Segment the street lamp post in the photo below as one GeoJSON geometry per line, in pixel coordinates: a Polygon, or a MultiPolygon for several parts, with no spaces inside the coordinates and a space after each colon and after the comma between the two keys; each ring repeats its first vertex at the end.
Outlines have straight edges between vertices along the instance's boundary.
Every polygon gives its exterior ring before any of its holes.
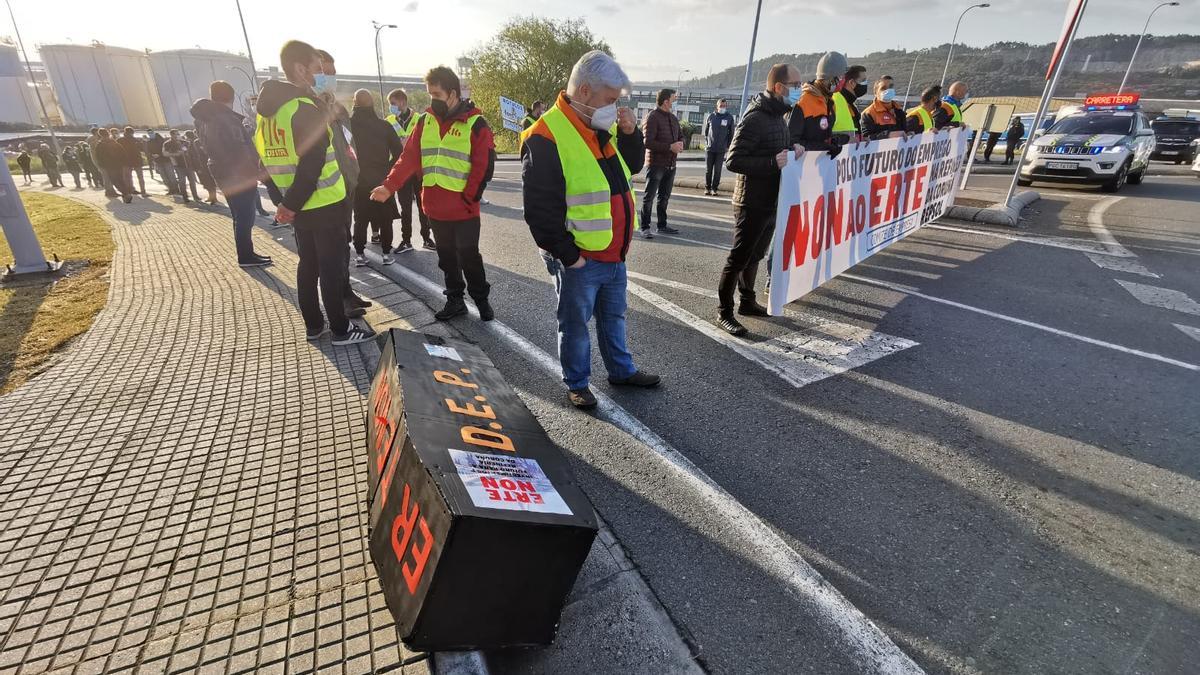
{"type": "Polygon", "coordinates": [[[377,65],[378,82],[381,104],[386,104],[386,100],[383,89],[382,66],[380,35],[381,30],[385,28],[397,28],[396,24],[382,24],[372,20],[372,24],[375,30],[375,46],[377,65]]]}
{"type": "Polygon", "coordinates": [[[1150,22],[1155,13],[1163,7],[1170,6],[1179,6],[1180,2],[1164,2],[1155,7],[1148,16],[1143,30],[1136,44],[1128,66],[1117,92],[1119,94],[1123,92],[1138,52],[1146,34],[1150,22]]]}
{"type": "Polygon", "coordinates": [[[959,16],[952,39],[946,63],[940,85],[944,89],[949,67],[951,61],[958,31],[962,20],[966,13],[975,8],[986,8],[990,7],[990,3],[981,3],[966,8],[959,16]]]}
{"type": "Polygon", "coordinates": [[[739,117],[744,116],[746,108],[753,65],[756,42],[762,6],[762,0],[758,0],[747,67],[745,75],[743,88],[739,110],[739,117]]]}
{"type": "Polygon", "coordinates": [[[690,69],[682,69],[677,76],[677,90],[681,89],[682,75],[686,73],[691,73],[690,69]]]}
{"type": "Polygon", "coordinates": [[[247,29],[245,23],[240,4],[240,0],[235,0],[235,2],[239,16],[239,20],[242,28],[247,50],[247,55],[250,62],[251,70],[251,82],[254,93],[258,92],[257,79],[257,70],[254,62],[247,29]]]}

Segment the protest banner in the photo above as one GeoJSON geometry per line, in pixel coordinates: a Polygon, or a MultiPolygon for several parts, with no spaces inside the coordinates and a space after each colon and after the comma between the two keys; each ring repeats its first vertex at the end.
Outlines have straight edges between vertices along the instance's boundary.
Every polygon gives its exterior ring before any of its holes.
{"type": "Polygon", "coordinates": [[[952,203],[959,187],[956,178],[967,157],[969,129],[954,129],[846,146],[835,159],[824,152],[809,152],[799,161],[791,161],[782,172],[772,254],[769,312],[773,315],[781,315],[784,305],[807,294],[849,268],[940,217],[952,203]]]}
{"type": "Polygon", "coordinates": [[[522,122],[526,114],[525,107],[521,104],[502,96],[499,99],[503,125],[507,129],[511,130],[518,133],[522,131],[522,122]]]}

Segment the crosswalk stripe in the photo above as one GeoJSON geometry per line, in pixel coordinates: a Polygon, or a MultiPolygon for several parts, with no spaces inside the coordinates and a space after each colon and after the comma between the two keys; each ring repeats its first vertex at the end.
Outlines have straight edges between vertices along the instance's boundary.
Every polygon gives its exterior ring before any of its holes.
{"type": "Polygon", "coordinates": [[[1200,304],[1181,291],[1116,279],[1115,281],[1129,292],[1139,301],[1148,305],[1198,316],[1200,316],[1200,304]]]}

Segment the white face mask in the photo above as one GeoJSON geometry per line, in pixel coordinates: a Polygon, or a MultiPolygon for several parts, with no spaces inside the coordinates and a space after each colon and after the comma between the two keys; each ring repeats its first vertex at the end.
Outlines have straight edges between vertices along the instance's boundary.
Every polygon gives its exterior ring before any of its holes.
{"type": "Polygon", "coordinates": [[[592,111],[590,125],[592,129],[603,131],[609,131],[613,124],[617,123],[618,115],[616,102],[597,108],[592,107],[577,101],[571,101],[572,105],[578,105],[592,111]]]}

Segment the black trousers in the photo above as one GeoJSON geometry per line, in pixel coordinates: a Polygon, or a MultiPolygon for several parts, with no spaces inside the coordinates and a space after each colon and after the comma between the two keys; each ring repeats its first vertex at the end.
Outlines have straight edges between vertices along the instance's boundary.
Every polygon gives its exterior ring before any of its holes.
{"type": "Polygon", "coordinates": [[[1005,164],[1009,164],[1013,162],[1015,153],[1017,149],[1017,145],[1021,141],[1006,141],[1005,158],[1005,164]]]}
{"type": "Polygon", "coordinates": [[[724,151],[720,152],[706,151],[706,174],[705,181],[706,189],[712,191],[716,191],[720,184],[724,157],[724,151]]]}
{"type": "Polygon", "coordinates": [[[721,313],[731,313],[734,308],[734,287],[740,291],[741,302],[748,303],[755,300],[755,286],[759,265],[771,243],[774,230],[776,213],[774,209],[754,209],[743,207],[735,207],[735,219],[734,242],[721,275],[718,292],[721,313]]]}
{"type": "Polygon", "coordinates": [[[370,199],[371,186],[360,185],[355,189],[353,209],[354,214],[353,243],[355,249],[358,254],[362,254],[366,248],[368,225],[381,235],[380,244],[382,252],[386,254],[392,250],[393,234],[393,221],[395,217],[395,206],[393,202],[376,202],[370,199]]]}
{"type": "Polygon", "coordinates": [[[985,161],[990,161],[990,157],[999,140],[1000,134],[994,132],[990,132],[988,137],[985,142],[984,157],[985,161]]]}
{"type": "Polygon", "coordinates": [[[322,303],[328,317],[330,329],[336,333],[345,333],[349,327],[343,302],[347,273],[348,249],[346,243],[347,222],[301,222],[298,218],[293,227],[299,256],[297,271],[298,304],[307,329],[318,329],[326,323],[321,310],[322,303]]]}
{"type": "Polygon", "coordinates": [[[657,198],[657,211],[658,227],[663,229],[667,224],[667,207],[673,188],[676,171],[675,167],[668,168],[652,166],[648,168],[641,212],[641,220],[640,227],[645,230],[650,228],[651,204],[657,198]]]}
{"type": "Polygon", "coordinates": [[[429,220],[436,240],[439,265],[445,277],[445,295],[449,298],[462,298],[466,290],[475,301],[487,300],[490,288],[479,249],[479,241],[481,222],[477,215],[474,219],[459,221],[445,221],[429,220]]]}
{"type": "Polygon", "coordinates": [[[420,199],[421,186],[419,178],[414,178],[404,185],[396,194],[400,209],[401,229],[401,241],[411,243],[412,225],[412,207],[415,200],[420,226],[420,233],[423,240],[429,240],[431,231],[430,222],[423,210],[420,199]]]}

